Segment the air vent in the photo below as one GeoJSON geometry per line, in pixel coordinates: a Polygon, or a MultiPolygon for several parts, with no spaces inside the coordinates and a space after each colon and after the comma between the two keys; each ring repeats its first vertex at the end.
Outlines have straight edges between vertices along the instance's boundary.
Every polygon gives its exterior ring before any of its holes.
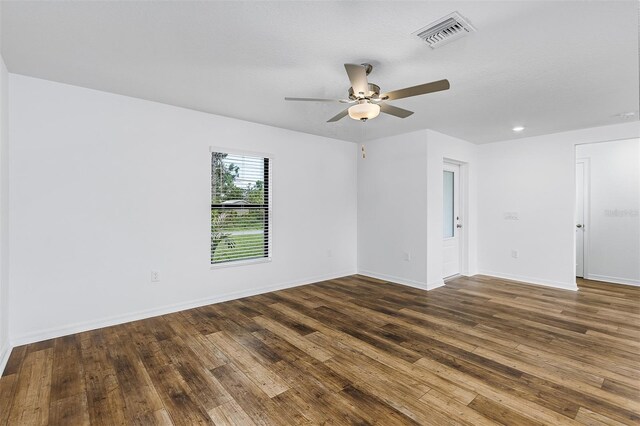
{"type": "Polygon", "coordinates": [[[476,30],[469,21],[457,12],[454,12],[420,29],[412,34],[429,45],[433,49],[462,37],[476,30]]]}

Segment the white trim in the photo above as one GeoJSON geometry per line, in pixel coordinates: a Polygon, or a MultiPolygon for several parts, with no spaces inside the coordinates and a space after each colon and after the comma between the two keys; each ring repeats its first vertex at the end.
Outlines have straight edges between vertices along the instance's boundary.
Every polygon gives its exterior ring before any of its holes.
{"type": "MultiPolygon", "coordinates": [[[[441,268],[444,272],[444,242],[449,241],[456,240],[457,250],[457,261],[458,265],[457,270],[454,275],[460,274],[463,268],[463,252],[464,235],[465,229],[457,227],[466,219],[462,213],[465,205],[463,201],[464,197],[463,188],[463,183],[461,179],[461,172],[462,166],[460,162],[444,158],[443,161],[443,172],[452,172],[454,176],[453,189],[454,193],[453,198],[453,214],[455,218],[453,221],[453,237],[443,237],[442,253],[442,263],[441,268]]],[[[444,276],[443,280],[449,276],[444,276]]],[[[444,206],[444,198],[442,203],[444,206]]],[[[444,215],[443,220],[444,223],[444,215]]]]}
{"type": "Polygon", "coordinates": [[[358,274],[378,279],[408,286],[424,290],[428,290],[428,285],[424,282],[416,281],[394,276],[366,270],[359,269],[358,274]]]}
{"type": "Polygon", "coordinates": [[[279,284],[224,294],[166,306],[120,315],[103,318],[99,320],[77,323],[30,333],[14,337],[11,341],[11,346],[14,347],[77,333],[125,323],[203,306],[284,289],[295,287],[356,274],[356,270],[350,269],[341,272],[310,277],[279,284]]]}
{"type": "MultiPolygon", "coordinates": [[[[209,146],[209,153],[217,152],[235,155],[240,155],[266,158],[269,160],[268,175],[268,182],[266,183],[268,188],[268,200],[267,204],[268,222],[267,226],[268,232],[267,251],[269,256],[266,258],[234,260],[218,264],[210,264],[210,270],[234,266],[243,266],[253,264],[271,262],[273,255],[274,221],[273,209],[274,201],[273,195],[274,177],[273,167],[274,157],[271,153],[257,152],[229,149],[221,147],[209,146]]],[[[210,189],[209,194],[212,194],[211,179],[210,180],[210,189]]],[[[209,219],[209,226],[212,224],[209,219]]]]}
{"type": "Polygon", "coordinates": [[[526,284],[537,285],[555,288],[564,290],[573,291],[578,291],[578,286],[574,281],[573,286],[564,283],[559,281],[547,280],[519,275],[507,274],[489,271],[481,271],[477,274],[503,279],[515,281],[526,284]]]}
{"type": "Polygon", "coordinates": [[[442,279],[441,279],[437,281],[429,284],[427,284],[427,290],[432,290],[445,286],[446,282],[442,279]]]}
{"type": "Polygon", "coordinates": [[[231,267],[251,265],[254,264],[270,263],[272,260],[271,256],[266,258],[257,258],[249,259],[233,260],[224,262],[216,263],[212,263],[209,268],[212,270],[231,267]]]}
{"type": "Polygon", "coordinates": [[[258,157],[267,158],[271,160],[275,157],[270,153],[253,151],[239,150],[235,148],[229,147],[213,146],[209,146],[209,152],[212,153],[214,152],[231,154],[236,155],[258,157]]]}
{"type": "Polygon", "coordinates": [[[7,341],[4,346],[0,349],[0,377],[4,372],[4,370],[9,359],[11,353],[12,347],[7,341]]]}
{"type": "MultiPolygon", "coordinates": [[[[580,162],[583,166],[583,230],[583,278],[589,277],[590,232],[591,227],[590,222],[591,209],[590,198],[591,185],[590,162],[590,157],[584,157],[580,158],[576,158],[576,165],[580,162]]],[[[577,197],[577,185],[574,181],[574,201],[577,197]]],[[[574,232],[574,244],[576,252],[576,256],[574,256],[574,262],[577,255],[577,244],[574,232]]],[[[577,204],[573,209],[577,212],[577,204]]],[[[575,212],[574,214],[574,222],[575,220],[575,212]]]]}
{"type": "MultiPolygon", "coordinates": [[[[591,141],[578,142],[578,141],[574,142],[574,146],[592,144],[601,143],[612,142],[623,141],[632,140],[636,140],[638,136],[631,136],[633,137],[628,137],[613,139],[607,139],[591,141]]],[[[595,128],[600,127],[606,127],[604,126],[598,126],[595,128]]],[[[583,130],[587,130],[585,129],[580,129],[583,130]]]]}
{"type": "Polygon", "coordinates": [[[469,175],[469,163],[451,158],[447,157],[443,157],[443,166],[450,165],[458,166],[458,189],[459,193],[458,198],[458,213],[462,227],[458,229],[459,261],[459,270],[458,274],[465,275],[469,272],[470,255],[469,250],[469,242],[470,238],[469,233],[470,202],[469,201],[470,192],[469,175]]]}
{"type": "Polygon", "coordinates": [[[386,281],[403,285],[427,291],[443,286],[444,284],[443,280],[438,281],[430,284],[424,282],[407,279],[391,275],[365,270],[360,269],[357,274],[386,281]]]}
{"type": "Polygon", "coordinates": [[[584,279],[612,283],[617,284],[621,284],[635,286],[640,286],[640,280],[623,278],[617,277],[603,276],[605,275],[588,274],[590,275],[584,277],[584,279]]]}
{"type": "Polygon", "coordinates": [[[469,163],[464,162],[459,164],[460,169],[459,186],[460,195],[459,199],[460,205],[459,210],[462,226],[459,230],[460,258],[460,274],[464,275],[469,272],[470,256],[469,250],[470,244],[469,242],[470,238],[469,232],[470,204],[469,163]]]}

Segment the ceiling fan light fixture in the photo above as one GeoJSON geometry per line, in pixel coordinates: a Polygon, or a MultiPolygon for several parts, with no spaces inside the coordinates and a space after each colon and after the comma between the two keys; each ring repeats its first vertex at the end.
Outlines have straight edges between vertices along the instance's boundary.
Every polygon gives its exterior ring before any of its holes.
{"type": "Polygon", "coordinates": [[[371,103],[367,100],[363,100],[352,106],[348,109],[348,113],[349,117],[355,120],[359,120],[364,121],[374,118],[378,116],[380,112],[380,106],[376,104],[371,103]]]}
{"type": "Polygon", "coordinates": [[[390,115],[403,119],[411,116],[414,112],[382,102],[389,100],[397,100],[450,89],[449,81],[444,79],[388,92],[381,94],[379,86],[368,82],[367,76],[373,68],[370,64],[344,64],[351,86],[348,90],[348,99],[299,98],[284,97],[288,101],[335,102],[354,104],[349,108],[343,110],[329,119],[327,123],[337,122],[348,115],[352,119],[364,122],[378,116],[381,112],[390,115]]]}

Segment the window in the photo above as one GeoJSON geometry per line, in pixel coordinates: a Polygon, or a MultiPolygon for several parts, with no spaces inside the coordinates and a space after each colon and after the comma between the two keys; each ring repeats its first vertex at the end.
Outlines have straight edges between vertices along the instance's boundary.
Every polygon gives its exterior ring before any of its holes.
{"type": "Polygon", "coordinates": [[[454,237],[454,172],[445,170],[443,177],[443,195],[444,193],[443,201],[444,211],[443,210],[444,238],[450,238],[454,237]]]}
{"type": "Polygon", "coordinates": [[[222,264],[240,261],[264,259],[270,257],[270,159],[265,157],[242,155],[220,152],[211,152],[211,264],[222,264]]]}

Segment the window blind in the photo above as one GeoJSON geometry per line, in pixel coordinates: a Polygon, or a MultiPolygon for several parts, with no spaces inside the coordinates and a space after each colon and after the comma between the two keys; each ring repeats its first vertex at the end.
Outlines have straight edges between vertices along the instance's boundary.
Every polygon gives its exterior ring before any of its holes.
{"type": "Polygon", "coordinates": [[[269,257],[270,241],[269,195],[270,191],[270,163],[269,158],[220,152],[211,152],[211,263],[216,264],[269,257]]]}

